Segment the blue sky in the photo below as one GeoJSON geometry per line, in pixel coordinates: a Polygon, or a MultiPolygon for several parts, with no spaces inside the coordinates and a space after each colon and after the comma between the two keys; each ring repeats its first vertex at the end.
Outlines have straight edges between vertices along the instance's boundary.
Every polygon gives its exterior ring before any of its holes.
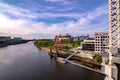
{"type": "Polygon", "coordinates": [[[97,32],[101,32],[108,31],[108,0],[91,0],[93,1],[87,0],[0,0],[0,35],[5,36],[19,36],[25,38],[52,38],[57,34],[61,34],[70,33],[70,34],[75,36],[85,34],[89,34],[94,37],[94,33],[97,32]]]}

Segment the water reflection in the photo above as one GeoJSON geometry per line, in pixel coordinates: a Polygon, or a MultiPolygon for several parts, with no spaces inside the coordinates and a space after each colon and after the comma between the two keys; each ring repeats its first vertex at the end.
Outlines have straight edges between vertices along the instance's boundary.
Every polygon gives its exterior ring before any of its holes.
{"type": "Polygon", "coordinates": [[[29,43],[22,44],[9,46],[8,47],[0,48],[0,80],[103,80],[104,77],[101,74],[87,70],[83,68],[70,64],[66,64],[56,63],[53,58],[51,61],[50,58],[47,53],[36,48],[33,44],[33,42],[29,42],[29,43]]]}

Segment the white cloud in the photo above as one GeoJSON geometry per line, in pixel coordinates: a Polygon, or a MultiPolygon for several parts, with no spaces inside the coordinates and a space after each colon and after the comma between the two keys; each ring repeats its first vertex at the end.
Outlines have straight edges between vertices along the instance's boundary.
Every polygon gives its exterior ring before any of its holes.
{"type": "Polygon", "coordinates": [[[44,0],[47,2],[55,2],[60,4],[61,3],[63,5],[67,5],[65,6],[72,4],[69,0],[44,0]]]}
{"type": "MultiPolygon", "coordinates": [[[[38,13],[29,9],[24,9],[20,7],[15,6],[4,3],[1,3],[0,1],[0,13],[6,13],[11,15],[9,16],[13,16],[19,18],[24,18],[22,19],[26,18],[29,19],[44,18],[54,18],[61,17],[65,17],[76,18],[74,19],[79,18],[82,16],[86,14],[74,13],[76,12],[72,13],[61,13],[47,12],[42,12],[38,13]]],[[[58,11],[64,11],[73,9],[75,7],[71,7],[69,8],[61,9],[58,11]]],[[[48,8],[47,6],[46,8],[48,8]]],[[[58,10],[57,8],[56,10],[58,10]]]]}
{"type": "MultiPolygon", "coordinates": [[[[8,16],[18,17],[16,18],[30,19],[45,18],[54,18],[63,17],[67,17],[77,19],[82,18],[84,15],[86,18],[86,15],[90,15],[88,16],[89,18],[92,17],[92,18],[96,16],[96,15],[93,14],[101,15],[102,14],[106,14],[103,12],[107,12],[105,10],[106,10],[106,6],[98,8],[93,12],[92,10],[92,13],[88,12],[84,13],[72,12],[65,13],[61,13],[47,12],[42,12],[38,13],[33,11],[29,9],[24,9],[20,7],[15,6],[4,3],[1,3],[0,1],[0,13],[4,13],[2,14],[6,13],[11,14],[8,16]],[[104,8],[104,11],[103,9],[104,8]]],[[[59,11],[63,11],[70,10],[74,9],[74,7],[68,7],[70,8],[59,9],[59,11]]],[[[52,1],[62,1],[60,0],[49,0],[52,1]]],[[[54,9],[53,6],[52,9],[54,9]]],[[[58,10],[58,8],[55,9],[58,10]]]]}
{"type": "Polygon", "coordinates": [[[45,1],[54,2],[59,2],[64,0],[47,0],[45,1]]]}
{"type": "Polygon", "coordinates": [[[89,33],[92,34],[97,31],[108,31],[103,28],[107,26],[107,19],[103,20],[97,24],[91,24],[92,20],[96,20],[99,16],[104,16],[102,15],[108,14],[107,11],[107,7],[105,6],[99,7],[96,9],[90,12],[82,13],[84,14],[74,13],[66,14],[58,13],[60,14],[50,13],[42,13],[39,15],[26,9],[24,9],[20,8],[5,4],[1,3],[0,2],[0,7],[2,7],[0,13],[0,33],[2,33],[4,35],[11,35],[15,36],[19,35],[24,37],[27,38],[45,38],[43,35],[47,36],[47,38],[49,38],[57,34],[69,33],[78,35],[82,33],[85,34],[89,33]],[[26,18],[24,19],[20,17],[17,19],[13,19],[9,17],[5,14],[2,12],[6,12],[17,15],[30,18],[47,17],[56,18],[54,17],[62,16],[73,17],[77,19],[77,21],[70,21],[62,23],[58,23],[49,25],[47,23],[39,22],[35,22],[26,18]],[[29,14],[24,14],[27,13],[29,14]],[[91,31],[92,28],[92,33],[91,31]]]}
{"type": "Polygon", "coordinates": [[[37,16],[36,17],[37,14],[27,9],[23,9],[23,8],[11,5],[5,3],[1,3],[0,1],[0,12],[3,13],[7,13],[11,15],[12,16],[24,18],[36,18],[37,16]],[[31,15],[31,13],[32,13],[32,14],[31,15]]]}

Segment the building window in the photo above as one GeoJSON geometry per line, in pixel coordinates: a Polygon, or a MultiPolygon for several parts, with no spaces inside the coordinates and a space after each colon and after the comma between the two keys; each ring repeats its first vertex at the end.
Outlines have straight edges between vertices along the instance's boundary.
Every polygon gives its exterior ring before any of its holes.
{"type": "Polygon", "coordinates": [[[120,53],[120,48],[118,48],[118,53],[120,53]]]}

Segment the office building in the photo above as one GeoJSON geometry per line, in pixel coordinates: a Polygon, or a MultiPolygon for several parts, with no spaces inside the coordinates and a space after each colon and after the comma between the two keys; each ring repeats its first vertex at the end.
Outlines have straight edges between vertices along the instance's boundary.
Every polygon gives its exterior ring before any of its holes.
{"type": "Polygon", "coordinates": [[[105,32],[98,32],[96,33],[95,34],[95,52],[101,53],[104,52],[108,53],[109,51],[109,33],[105,32]]]}
{"type": "Polygon", "coordinates": [[[81,45],[82,45],[82,50],[85,50],[94,51],[94,47],[95,41],[93,38],[89,39],[91,38],[84,40],[81,45]]]}
{"type": "Polygon", "coordinates": [[[109,79],[110,80],[120,80],[120,0],[109,0],[109,38],[110,36],[109,43],[110,41],[109,45],[109,49],[110,47],[109,52],[109,65],[106,65],[105,68],[105,73],[108,75],[109,79]]]}

